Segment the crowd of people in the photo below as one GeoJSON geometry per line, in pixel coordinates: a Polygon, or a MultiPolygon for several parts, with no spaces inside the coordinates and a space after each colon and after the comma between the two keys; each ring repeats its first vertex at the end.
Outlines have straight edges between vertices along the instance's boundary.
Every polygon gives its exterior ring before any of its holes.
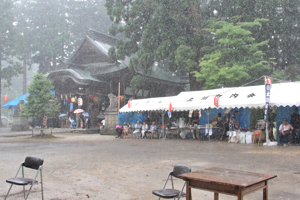
{"type": "Polygon", "coordinates": [[[136,139],[144,139],[148,138],[149,139],[153,139],[153,136],[157,130],[157,127],[155,121],[153,121],[149,128],[148,124],[144,121],[142,124],[138,119],[136,123],[133,127],[129,122],[122,125],[118,125],[116,126],[116,130],[118,134],[116,137],[119,138],[124,138],[129,137],[130,132],[132,132],[133,138],[136,139]]]}
{"type": "MultiPolygon", "coordinates": [[[[239,121],[237,117],[240,112],[236,111],[232,115],[229,113],[225,114],[225,116],[222,116],[222,113],[218,113],[216,120],[216,125],[218,129],[217,134],[220,135],[220,140],[228,140],[228,144],[232,141],[238,144],[237,132],[244,129],[239,126],[239,121]]],[[[157,132],[157,127],[154,120],[150,126],[144,120],[142,123],[138,120],[133,126],[129,122],[122,125],[117,125],[116,129],[118,133],[117,137],[122,138],[129,137],[130,133],[132,133],[134,139],[142,139],[146,138],[153,139],[154,132],[157,132]]],[[[300,116],[297,108],[296,107],[291,115],[291,123],[289,124],[287,119],[285,118],[280,126],[279,125],[278,145],[282,145],[282,141],[285,136],[288,141],[288,146],[294,142],[295,138],[299,137],[298,139],[300,142],[300,131],[298,131],[300,124],[300,116]]],[[[277,132],[276,123],[268,121],[267,124],[267,131],[269,136],[269,140],[274,142],[277,141],[277,132]]],[[[199,123],[199,115],[196,111],[191,116],[188,123],[188,127],[196,127],[199,123]]],[[[198,140],[195,128],[192,136],[194,133],[194,138],[198,140]]],[[[260,127],[255,127],[256,131],[260,127]]],[[[261,129],[264,131],[265,127],[261,129]]]]}
{"type": "Polygon", "coordinates": [[[60,120],[60,128],[73,128],[80,129],[78,128],[84,129],[88,129],[90,126],[89,116],[85,116],[80,113],[74,114],[76,113],[69,113],[67,112],[65,116],[59,118],[60,120]]]}

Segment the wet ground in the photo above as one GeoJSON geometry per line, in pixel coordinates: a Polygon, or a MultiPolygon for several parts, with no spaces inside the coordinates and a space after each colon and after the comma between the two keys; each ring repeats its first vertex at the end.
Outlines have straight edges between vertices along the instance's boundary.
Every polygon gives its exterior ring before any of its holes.
{"type": "MultiPolygon", "coordinates": [[[[54,137],[42,138],[31,138],[31,132],[10,133],[1,131],[0,136],[1,167],[0,178],[0,198],[3,199],[9,187],[5,180],[14,176],[20,163],[28,156],[37,156],[45,159],[43,171],[44,191],[45,199],[57,200],[68,199],[95,199],[104,200],[109,199],[132,200],[140,200],[157,199],[151,192],[162,187],[168,173],[176,163],[190,165],[193,171],[213,167],[218,167],[273,174],[279,176],[269,182],[269,200],[290,199],[295,200],[300,199],[300,146],[280,146],[264,147],[255,145],[237,144],[229,144],[223,141],[203,141],[168,139],[166,140],[117,139],[113,136],[105,136],[97,134],[65,133],[54,133],[54,137]]],[[[213,199],[213,193],[192,189],[193,200],[204,200],[213,199]]],[[[14,186],[9,199],[22,199],[21,187],[14,186]]],[[[247,196],[243,199],[250,200],[262,199],[262,191],[258,191],[247,196]]],[[[29,199],[40,199],[40,188],[35,186],[29,199]]],[[[220,199],[225,200],[237,199],[232,196],[220,195],[220,199]]],[[[181,186],[181,181],[176,180],[175,185],[181,186]]]]}

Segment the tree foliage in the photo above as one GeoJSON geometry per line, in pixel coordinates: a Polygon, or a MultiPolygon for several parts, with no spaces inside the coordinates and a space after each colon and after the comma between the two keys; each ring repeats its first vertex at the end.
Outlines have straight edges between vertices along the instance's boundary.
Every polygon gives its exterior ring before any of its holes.
{"type": "MultiPolygon", "coordinates": [[[[11,85],[11,78],[14,76],[18,75],[22,70],[18,62],[15,61],[13,56],[15,55],[15,51],[14,51],[16,43],[15,45],[14,41],[15,31],[13,24],[15,18],[13,10],[13,2],[10,0],[3,0],[1,1],[0,2],[0,23],[1,21],[0,30],[0,96],[1,98],[2,85],[7,87],[11,85]]],[[[0,100],[0,117],[1,115],[1,105],[2,97],[0,100]]],[[[0,127],[2,126],[2,122],[0,118],[0,127]]]]}
{"type": "Polygon", "coordinates": [[[111,34],[121,34],[126,39],[122,42],[119,42],[116,47],[110,50],[111,58],[116,60],[128,56],[132,56],[130,67],[134,69],[138,68],[147,74],[155,62],[166,62],[169,69],[175,74],[180,75],[188,73],[195,69],[200,58],[201,36],[201,22],[200,3],[196,0],[176,0],[172,1],[166,0],[159,1],[153,0],[130,0],[126,1],[118,0],[107,0],[106,5],[109,15],[113,22],[109,30],[111,34]]]}
{"type": "Polygon", "coordinates": [[[235,16],[239,16],[239,20],[242,22],[253,21],[257,18],[265,18],[270,20],[264,23],[264,26],[260,27],[254,27],[251,31],[258,42],[267,40],[269,41],[268,45],[263,46],[261,50],[266,53],[266,58],[275,58],[276,65],[274,65],[269,75],[278,77],[279,74],[284,75],[279,79],[298,80],[288,76],[293,74],[284,72],[293,66],[300,68],[300,44],[299,39],[300,25],[299,27],[300,19],[299,17],[300,13],[300,0],[294,0],[285,1],[277,0],[255,0],[257,1],[249,0],[230,0],[226,1],[218,0],[210,0],[203,7],[203,16],[205,16],[207,21],[211,17],[215,17],[221,20],[227,20],[235,16]],[[272,70],[273,74],[271,74],[272,70]]]}
{"type": "Polygon", "coordinates": [[[58,104],[57,100],[53,93],[50,91],[54,89],[54,86],[52,85],[50,80],[46,78],[43,74],[38,73],[34,77],[33,82],[28,87],[29,96],[27,98],[27,102],[21,112],[20,115],[26,117],[37,117],[41,118],[45,116],[52,117],[56,116],[59,112],[60,108],[60,104],[58,104]]]}
{"type": "Polygon", "coordinates": [[[215,88],[219,86],[227,86],[225,87],[235,86],[260,77],[268,72],[271,68],[271,64],[275,64],[272,62],[264,59],[265,54],[260,48],[267,45],[268,41],[257,42],[249,29],[250,29],[256,26],[261,27],[261,22],[268,20],[263,19],[257,19],[252,22],[235,22],[237,21],[230,22],[215,20],[211,20],[209,23],[209,28],[205,30],[208,32],[207,41],[206,40],[207,46],[201,48],[205,55],[201,58],[199,66],[200,66],[199,71],[195,71],[195,75],[199,81],[205,81],[205,86],[203,87],[209,89],[211,88],[215,88]]]}
{"type": "Polygon", "coordinates": [[[25,47],[32,61],[39,64],[39,70],[42,74],[56,69],[61,60],[67,59],[75,50],[86,34],[86,27],[90,27],[107,32],[107,28],[109,21],[108,17],[105,14],[105,8],[102,1],[92,0],[86,1],[68,0],[70,1],[60,0],[39,1],[27,0],[23,0],[16,2],[17,16],[17,25],[20,41],[22,48],[25,47]]]}

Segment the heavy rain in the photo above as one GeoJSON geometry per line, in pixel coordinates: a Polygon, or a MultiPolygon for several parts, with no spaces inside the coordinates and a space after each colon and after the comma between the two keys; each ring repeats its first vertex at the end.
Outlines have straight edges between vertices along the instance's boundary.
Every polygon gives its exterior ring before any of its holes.
{"type": "Polygon", "coordinates": [[[0,146],[1,153],[0,199],[111,199],[132,200],[165,199],[252,199],[296,200],[300,198],[299,183],[300,177],[300,93],[300,35],[300,1],[204,0],[52,0],[45,1],[28,0],[1,0],[0,5],[0,146]]]}

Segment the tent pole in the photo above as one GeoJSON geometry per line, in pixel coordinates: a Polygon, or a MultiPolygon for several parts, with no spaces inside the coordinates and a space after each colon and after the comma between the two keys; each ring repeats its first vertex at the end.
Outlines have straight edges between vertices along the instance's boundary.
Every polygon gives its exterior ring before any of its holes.
{"type": "Polygon", "coordinates": [[[267,122],[266,124],[266,142],[268,147],[269,143],[269,139],[268,126],[269,126],[267,122]]]}
{"type": "Polygon", "coordinates": [[[163,110],[162,112],[162,133],[161,137],[165,136],[164,135],[164,114],[165,114],[163,110]]]}
{"type": "Polygon", "coordinates": [[[118,112],[119,114],[120,106],[120,81],[118,84],[118,112]]]}

